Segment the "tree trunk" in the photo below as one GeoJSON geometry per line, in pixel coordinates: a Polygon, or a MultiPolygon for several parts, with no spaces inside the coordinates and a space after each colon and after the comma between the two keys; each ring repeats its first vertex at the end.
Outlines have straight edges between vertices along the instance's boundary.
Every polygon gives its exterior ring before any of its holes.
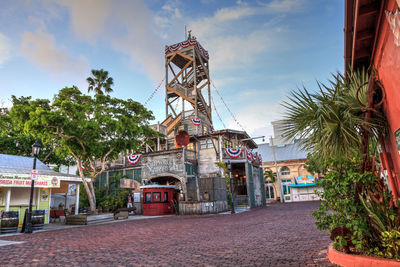
{"type": "MultiPolygon", "coordinates": [[[[76,159],[78,164],[78,168],[79,174],[81,178],[85,189],[88,196],[91,213],[92,211],[93,213],[96,209],[96,205],[95,196],[94,190],[91,190],[84,176],[84,174],[82,170],[82,163],[81,159],[76,159]]],[[[93,184],[92,187],[93,189],[93,184]]]]}

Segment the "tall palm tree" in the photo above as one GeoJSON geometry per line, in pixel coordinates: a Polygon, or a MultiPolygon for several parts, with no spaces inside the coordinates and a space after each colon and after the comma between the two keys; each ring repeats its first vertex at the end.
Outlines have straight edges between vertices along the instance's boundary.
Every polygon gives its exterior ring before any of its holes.
{"type": "Polygon", "coordinates": [[[106,71],[102,69],[98,70],[91,70],[92,76],[87,78],[87,82],[89,83],[88,92],[93,91],[97,94],[101,94],[108,93],[112,92],[114,90],[110,87],[114,85],[112,77],[108,77],[108,71],[106,71]]]}
{"type": "Polygon", "coordinates": [[[299,138],[301,143],[305,149],[310,150],[321,158],[338,157],[350,157],[355,148],[360,151],[362,140],[361,136],[363,130],[368,129],[371,133],[368,138],[376,140],[378,132],[384,128],[385,119],[377,115],[370,121],[366,122],[364,118],[367,91],[369,76],[365,70],[360,71],[352,73],[349,73],[347,80],[341,73],[333,75],[333,79],[329,81],[329,85],[325,85],[317,81],[319,92],[312,92],[304,87],[296,91],[292,91],[288,100],[282,104],[286,108],[284,134],[287,138],[299,138]]]}

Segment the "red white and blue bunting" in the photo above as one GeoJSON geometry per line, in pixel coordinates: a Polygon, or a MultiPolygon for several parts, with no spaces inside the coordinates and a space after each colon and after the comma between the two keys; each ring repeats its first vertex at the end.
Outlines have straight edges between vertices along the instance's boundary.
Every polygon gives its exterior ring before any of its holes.
{"type": "Polygon", "coordinates": [[[242,148],[235,149],[231,148],[226,148],[225,151],[227,155],[228,155],[233,159],[234,159],[238,158],[241,154],[243,150],[242,149],[242,148]]]}
{"type": "Polygon", "coordinates": [[[251,151],[247,151],[247,158],[248,160],[252,160],[252,152],[251,151]]]}
{"type": "Polygon", "coordinates": [[[193,119],[191,119],[191,122],[196,126],[200,126],[201,122],[201,119],[197,118],[193,119]]]}
{"type": "Polygon", "coordinates": [[[258,156],[259,165],[260,164],[262,164],[262,157],[260,153],[258,156]]]}
{"type": "Polygon", "coordinates": [[[169,53],[170,52],[174,52],[180,49],[189,47],[190,46],[196,46],[199,50],[202,55],[207,59],[209,59],[209,56],[208,51],[203,48],[196,39],[194,37],[189,40],[184,41],[179,43],[168,46],[166,46],[165,50],[165,54],[169,53]]]}
{"type": "Polygon", "coordinates": [[[136,154],[138,155],[129,155],[127,156],[127,160],[130,165],[136,165],[139,161],[141,157],[141,154],[136,154]]]}
{"type": "Polygon", "coordinates": [[[252,153],[252,159],[255,163],[257,160],[257,154],[256,153],[252,153]]]}

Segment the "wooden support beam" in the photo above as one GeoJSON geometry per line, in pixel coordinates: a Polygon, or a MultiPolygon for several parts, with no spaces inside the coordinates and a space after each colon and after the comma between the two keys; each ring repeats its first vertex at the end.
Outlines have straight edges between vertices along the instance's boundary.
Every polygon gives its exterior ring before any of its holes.
{"type": "Polygon", "coordinates": [[[189,98],[185,95],[174,89],[168,85],[167,86],[167,90],[172,92],[178,95],[183,98],[189,102],[192,102],[190,103],[195,104],[195,101],[189,98]]]}
{"type": "Polygon", "coordinates": [[[202,57],[198,51],[197,50],[196,48],[195,50],[196,54],[199,59],[201,64],[203,67],[203,68],[208,80],[210,80],[208,71],[208,67],[206,67],[202,59],[202,57]]]}
{"type": "Polygon", "coordinates": [[[174,53],[168,60],[166,63],[166,65],[169,65],[170,63],[177,54],[178,53],[174,53]]]}
{"type": "Polygon", "coordinates": [[[177,50],[176,54],[180,55],[180,56],[185,58],[189,60],[189,61],[193,61],[194,59],[193,58],[178,51],[177,50]]]}
{"type": "Polygon", "coordinates": [[[170,102],[168,102],[168,105],[174,114],[176,118],[177,116],[177,114],[172,106],[170,102]]]}
{"type": "Polygon", "coordinates": [[[193,62],[191,61],[189,61],[180,71],[177,75],[175,75],[173,79],[168,83],[168,86],[169,88],[171,84],[176,80],[177,80],[177,79],[186,68],[190,66],[189,65],[193,62]]]}
{"type": "Polygon", "coordinates": [[[175,78],[176,75],[171,65],[172,64],[168,64],[169,67],[175,78]]]}
{"type": "Polygon", "coordinates": [[[354,63],[355,57],[354,59],[355,51],[356,41],[357,31],[358,17],[360,5],[359,0],[356,0],[355,7],[354,23],[353,30],[352,48],[351,66],[351,69],[355,68],[354,67],[354,63]]]}

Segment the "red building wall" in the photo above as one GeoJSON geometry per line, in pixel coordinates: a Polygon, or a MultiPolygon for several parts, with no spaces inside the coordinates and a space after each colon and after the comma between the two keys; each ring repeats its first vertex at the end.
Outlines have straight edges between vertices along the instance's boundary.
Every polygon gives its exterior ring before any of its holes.
{"type": "MultiPolygon", "coordinates": [[[[396,130],[400,128],[400,47],[395,44],[393,33],[384,13],[380,29],[377,36],[377,40],[374,58],[374,65],[378,78],[383,85],[386,96],[384,104],[384,109],[389,125],[389,136],[386,136],[385,141],[385,147],[388,155],[386,162],[386,166],[389,170],[392,169],[391,173],[393,177],[391,187],[397,188],[396,193],[400,192],[399,184],[400,178],[400,157],[397,148],[394,133],[396,130]]],[[[388,0],[385,6],[385,11],[395,12],[399,8],[395,0],[388,0]]]]}

